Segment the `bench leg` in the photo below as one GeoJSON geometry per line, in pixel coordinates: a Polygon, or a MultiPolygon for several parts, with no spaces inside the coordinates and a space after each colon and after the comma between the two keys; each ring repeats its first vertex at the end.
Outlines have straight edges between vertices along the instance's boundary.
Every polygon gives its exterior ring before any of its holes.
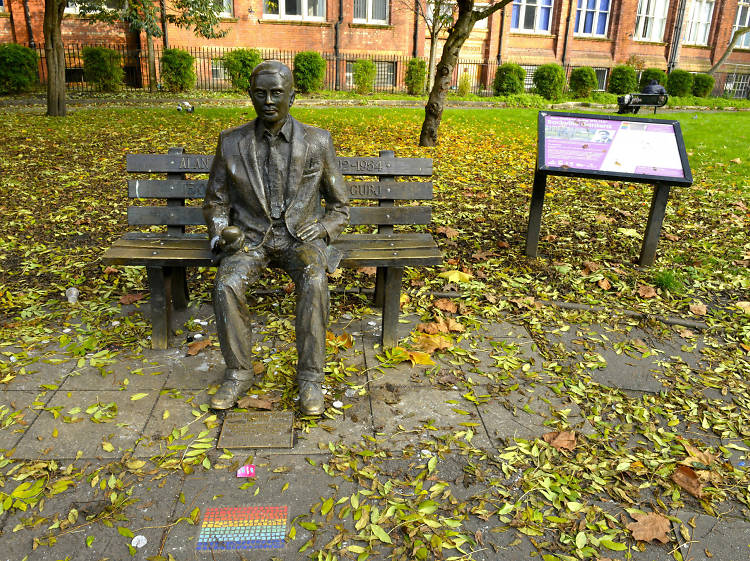
{"type": "Polygon", "coordinates": [[[184,267],[173,267],[170,272],[172,293],[172,300],[174,308],[178,310],[182,310],[186,309],[189,303],[189,295],[187,283],[186,268],[184,267]]]}
{"type": "Polygon", "coordinates": [[[376,271],[375,288],[373,296],[373,305],[376,307],[382,308],[384,299],[384,288],[386,276],[386,271],[389,269],[385,267],[378,267],[376,271]]]}
{"type": "Polygon", "coordinates": [[[168,340],[170,321],[172,280],[168,270],[162,267],[147,267],[147,272],[150,291],[151,295],[150,299],[151,311],[152,335],[152,349],[166,349],[168,346],[168,340]]]}
{"type": "Polygon", "coordinates": [[[401,284],[403,273],[403,267],[390,267],[385,269],[384,298],[382,312],[382,338],[381,342],[384,347],[392,347],[397,345],[398,339],[398,322],[400,310],[400,300],[401,284]]]}

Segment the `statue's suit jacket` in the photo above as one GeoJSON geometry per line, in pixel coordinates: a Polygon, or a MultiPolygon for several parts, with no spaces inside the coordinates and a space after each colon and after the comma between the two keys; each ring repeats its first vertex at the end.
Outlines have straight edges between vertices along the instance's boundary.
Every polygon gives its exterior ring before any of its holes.
{"type": "MultiPolygon", "coordinates": [[[[257,162],[255,128],[257,119],[243,125],[223,131],[220,135],[209,178],[203,209],[210,239],[217,237],[226,226],[235,225],[245,233],[245,246],[251,249],[262,246],[271,229],[270,209],[263,183],[263,162],[257,162]]],[[[340,254],[330,245],[345,227],[349,219],[348,196],[344,181],[337,167],[333,143],[329,132],[303,124],[289,116],[292,122],[291,154],[285,189],[285,219],[288,230],[296,239],[298,230],[306,224],[318,220],[327,231],[326,250],[328,271],[334,271],[340,259],[340,254]]]]}

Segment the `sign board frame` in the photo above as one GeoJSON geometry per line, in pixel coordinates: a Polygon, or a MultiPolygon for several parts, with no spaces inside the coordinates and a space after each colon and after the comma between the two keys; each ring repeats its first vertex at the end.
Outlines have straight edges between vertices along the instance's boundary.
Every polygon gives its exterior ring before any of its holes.
{"type": "MultiPolygon", "coordinates": [[[[551,111],[540,111],[538,115],[538,128],[537,157],[530,209],[525,252],[527,256],[535,257],[537,253],[547,175],[571,177],[582,177],[603,180],[629,181],[654,185],[654,191],[639,261],[639,265],[646,266],[654,263],[655,253],[671,186],[691,186],[693,181],[679,121],[675,120],[604,115],[589,113],[575,113],[551,111]],[[545,119],[550,116],[594,121],[648,123],[671,126],[673,131],[682,171],[682,177],[666,175],[652,175],[644,173],[616,172],[611,170],[587,169],[565,165],[560,166],[546,165],[545,119]]],[[[611,127],[608,123],[602,127],[611,127]]]]}

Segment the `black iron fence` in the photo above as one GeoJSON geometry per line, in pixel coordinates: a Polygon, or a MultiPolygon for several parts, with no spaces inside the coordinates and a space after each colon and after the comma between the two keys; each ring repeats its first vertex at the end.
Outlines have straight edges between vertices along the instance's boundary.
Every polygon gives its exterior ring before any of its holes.
{"type": "MultiPolygon", "coordinates": [[[[323,52],[322,56],[326,62],[325,88],[332,90],[354,90],[353,67],[356,60],[365,59],[373,61],[376,67],[375,91],[390,93],[406,92],[405,78],[409,57],[382,55],[370,53],[342,53],[337,58],[333,52],[323,52]]],[[[225,47],[182,47],[195,58],[196,88],[211,91],[228,91],[232,89],[231,81],[223,63],[223,57],[234,48],[225,47]]],[[[495,60],[459,59],[451,78],[451,89],[459,93],[469,93],[481,96],[493,96],[492,83],[498,66],[495,60]]],[[[145,49],[130,49],[123,45],[103,45],[119,53],[124,74],[123,89],[128,90],[141,90],[149,87],[148,57],[145,49]]],[[[747,98],[750,93],[750,65],[727,65],[727,72],[717,73],[713,95],[741,98],[747,98]]],[[[73,45],[65,47],[65,77],[68,91],[95,92],[97,86],[85,80],[83,66],[82,46],[73,45]]],[[[296,51],[258,49],[263,59],[277,59],[292,67],[296,51]]],[[[599,92],[606,90],[611,68],[607,67],[594,67],[597,76],[599,92]]],[[[155,89],[161,89],[160,72],[161,46],[155,46],[154,53],[156,72],[155,89]]],[[[532,76],[537,66],[518,62],[526,71],[525,85],[527,92],[533,88],[532,76]]],[[[46,84],[46,62],[43,47],[38,47],[40,81],[46,84]]],[[[574,66],[567,65],[565,69],[566,83],[574,66]]]]}

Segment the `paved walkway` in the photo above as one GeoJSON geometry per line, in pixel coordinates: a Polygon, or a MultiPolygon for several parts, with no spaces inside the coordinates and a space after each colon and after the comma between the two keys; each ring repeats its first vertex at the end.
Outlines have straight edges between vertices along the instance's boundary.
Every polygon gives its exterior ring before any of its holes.
{"type": "MultiPolygon", "coordinates": [[[[332,542],[339,559],[356,559],[362,543],[351,539],[362,527],[351,515],[367,498],[373,506],[362,515],[370,527],[418,490],[426,494],[418,512],[429,516],[433,498],[442,508],[465,507],[461,531],[475,538],[471,560],[542,558],[538,552],[553,555],[557,539],[574,540],[575,527],[530,536],[518,531],[519,520],[502,520],[503,504],[524,500],[531,491],[521,492],[518,481],[529,474],[513,469],[513,461],[496,454],[516,441],[540,454],[544,434],[565,429],[574,430],[579,442],[604,438],[633,450],[647,444],[633,427],[616,427],[621,434],[604,435],[591,424],[608,409],[582,411],[573,395],[588,388],[564,387],[556,373],[581,363],[597,386],[636,400],[665,391],[680,367],[700,370],[704,337],[654,322],[646,327],[634,319],[619,325],[570,325],[530,332],[526,327],[500,321],[473,324],[451,352],[434,354],[435,366],[398,362],[375,346],[380,318],[343,316],[331,328],[334,335],[350,334],[354,343],[349,349],[344,336],[329,365],[327,415],[317,422],[296,421],[292,448],[222,450],[215,447],[225,413],[214,416],[206,406],[208,394],[221,380],[224,365],[217,347],[209,347],[190,357],[183,333],[170,350],[119,354],[115,362],[99,368],[69,357],[54,346],[28,354],[6,347],[3,358],[22,365],[0,394],[1,493],[16,495],[4,504],[29,502],[26,511],[16,508],[2,514],[0,560],[102,559],[300,559],[332,542]],[[281,548],[227,551],[199,551],[203,517],[212,510],[231,507],[257,508],[280,507],[255,513],[260,517],[283,519],[281,526],[265,525],[267,543],[281,548]],[[47,498],[39,504],[24,483],[45,480],[47,498]],[[237,479],[235,471],[247,462],[255,465],[255,479],[237,479]],[[280,526],[287,541],[273,542],[280,526]],[[315,536],[306,554],[297,552],[315,536]]],[[[684,559],[734,561],[749,559],[750,529],[741,504],[725,503],[718,518],[708,515],[699,501],[687,495],[681,508],[666,507],[674,522],[666,544],[638,542],[621,536],[629,551],[611,551],[610,559],[667,560],[680,550],[684,559]]],[[[289,374],[289,317],[269,322],[256,342],[261,367],[266,373],[250,393],[279,405],[294,394],[283,392],[289,374]]],[[[650,509],[658,507],[657,495],[644,489],[639,502],[614,501],[604,492],[590,508],[630,522],[625,506],[650,509]]],[[[694,443],[715,447],[727,443],[706,427],[664,425],[658,430],[679,433],[694,443]]],[[[391,531],[395,545],[380,543],[371,559],[417,558],[417,553],[397,549],[406,537],[391,531]]],[[[206,306],[193,312],[192,333],[212,334],[211,309],[206,306]]],[[[733,393],[706,387],[699,398],[731,405],[733,393]]],[[[742,466],[746,458],[733,448],[726,460],[742,466]]],[[[416,327],[416,317],[400,324],[403,337],[416,327]]],[[[537,469],[545,469],[550,454],[542,450],[537,469]]],[[[585,519],[579,520],[579,532],[586,529],[585,519]]]]}

